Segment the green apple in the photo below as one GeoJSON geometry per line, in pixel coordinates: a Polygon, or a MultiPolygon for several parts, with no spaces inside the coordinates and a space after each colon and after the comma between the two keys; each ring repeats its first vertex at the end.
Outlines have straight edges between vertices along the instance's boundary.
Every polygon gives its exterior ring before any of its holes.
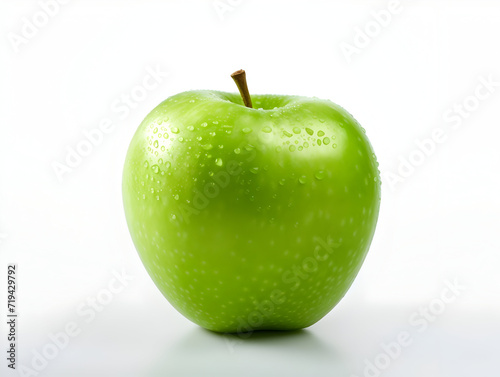
{"type": "Polygon", "coordinates": [[[215,91],[189,91],[172,96],[153,109],[140,125],[131,142],[126,158],[123,176],[123,198],[128,227],[143,264],[160,291],[179,312],[198,325],[217,332],[247,332],[255,330],[292,330],[310,326],[326,315],[345,295],[361,267],[373,238],[380,206],[380,179],[374,152],[364,130],[348,112],[330,101],[296,96],[252,95],[253,108],[244,106],[241,95],[215,91]]]}

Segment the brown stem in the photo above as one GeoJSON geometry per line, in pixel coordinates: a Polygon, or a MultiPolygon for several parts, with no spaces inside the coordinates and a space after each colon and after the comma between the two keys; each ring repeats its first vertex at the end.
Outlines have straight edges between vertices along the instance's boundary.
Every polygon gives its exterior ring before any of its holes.
{"type": "Polygon", "coordinates": [[[241,96],[243,100],[244,105],[247,107],[252,108],[252,103],[250,95],[248,89],[246,79],[246,75],[244,70],[239,70],[231,74],[231,75],[237,86],[241,96]]]}

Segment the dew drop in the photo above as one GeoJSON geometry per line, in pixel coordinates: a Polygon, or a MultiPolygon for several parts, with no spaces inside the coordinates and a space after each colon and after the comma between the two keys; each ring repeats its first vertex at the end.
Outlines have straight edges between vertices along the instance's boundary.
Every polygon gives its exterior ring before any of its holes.
{"type": "Polygon", "coordinates": [[[242,129],[242,132],[245,134],[251,133],[252,131],[252,129],[247,127],[246,127],[242,129]]]}
{"type": "Polygon", "coordinates": [[[213,148],[212,144],[204,144],[206,145],[202,145],[202,148],[205,150],[209,150],[213,148]]]}
{"type": "Polygon", "coordinates": [[[283,130],[283,134],[288,137],[292,137],[294,135],[285,130],[283,130]]]}
{"type": "Polygon", "coordinates": [[[164,138],[167,139],[169,138],[168,132],[167,134],[166,131],[163,135],[164,138]]]}
{"type": "Polygon", "coordinates": [[[158,140],[155,140],[153,144],[154,147],[157,148],[158,148],[159,144],[158,140]]]}
{"type": "Polygon", "coordinates": [[[148,169],[149,165],[148,161],[144,161],[143,167],[144,166],[146,169],[147,167],[148,169]]]}
{"type": "Polygon", "coordinates": [[[240,148],[236,148],[235,150],[234,148],[234,153],[236,154],[240,154],[241,153],[241,149],[240,148]]]}
{"type": "Polygon", "coordinates": [[[179,195],[177,193],[174,197],[175,200],[178,200],[179,199],[179,195]]]}
{"type": "Polygon", "coordinates": [[[319,180],[320,180],[324,179],[326,175],[325,171],[321,170],[315,173],[315,178],[319,180]]]}
{"type": "Polygon", "coordinates": [[[158,164],[157,166],[156,164],[152,166],[152,169],[155,174],[156,174],[160,171],[159,170],[158,164]]]}
{"type": "Polygon", "coordinates": [[[326,146],[327,145],[330,143],[330,139],[327,137],[326,136],[323,140],[323,142],[326,146]]]}
{"type": "Polygon", "coordinates": [[[318,130],[318,134],[317,132],[318,136],[320,136],[320,137],[325,135],[325,134],[321,129],[319,132],[318,130]]]}
{"type": "Polygon", "coordinates": [[[289,151],[292,152],[294,152],[296,149],[295,145],[290,145],[289,147],[289,151]]]}
{"type": "Polygon", "coordinates": [[[172,133],[177,134],[179,133],[179,129],[176,127],[172,127],[171,130],[172,133]]]}
{"type": "Polygon", "coordinates": [[[261,130],[266,133],[270,133],[272,132],[272,128],[268,126],[265,127],[261,130]]]}
{"type": "Polygon", "coordinates": [[[281,152],[282,148],[279,146],[278,146],[275,148],[276,152],[281,152]]]}
{"type": "Polygon", "coordinates": [[[336,148],[337,146],[336,142],[335,144],[334,142],[332,145],[333,148],[336,148]]]}
{"type": "Polygon", "coordinates": [[[285,179],[281,179],[279,182],[279,183],[282,187],[285,183],[287,181],[285,179]]]}
{"type": "Polygon", "coordinates": [[[309,135],[313,135],[314,133],[312,129],[308,128],[305,129],[306,131],[309,135]]]}
{"type": "Polygon", "coordinates": [[[259,168],[257,167],[252,167],[251,169],[250,167],[250,172],[254,174],[257,174],[259,170],[259,168]]]}
{"type": "Polygon", "coordinates": [[[303,184],[307,183],[307,177],[304,175],[303,174],[300,178],[299,176],[299,180],[298,178],[299,183],[303,184]]]}
{"type": "Polygon", "coordinates": [[[190,131],[194,131],[194,126],[191,125],[186,128],[190,131]]]}
{"type": "Polygon", "coordinates": [[[294,126],[293,131],[295,134],[299,134],[301,133],[301,129],[299,127],[295,127],[294,126]]]}
{"type": "Polygon", "coordinates": [[[153,131],[154,135],[155,134],[158,132],[158,128],[156,126],[153,131]]]}
{"type": "Polygon", "coordinates": [[[215,163],[217,166],[222,166],[223,164],[223,160],[220,158],[216,158],[215,163]]]}
{"type": "Polygon", "coordinates": [[[209,125],[205,122],[203,122],[202,124],[201,122],[201,127],[205,128],[206,127],[209,125]]]}

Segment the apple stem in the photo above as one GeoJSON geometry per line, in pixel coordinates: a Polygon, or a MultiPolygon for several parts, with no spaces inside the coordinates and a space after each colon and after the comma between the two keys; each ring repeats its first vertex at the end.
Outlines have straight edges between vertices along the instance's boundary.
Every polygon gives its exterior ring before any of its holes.
{"type": "Polygon", "coordinates": [[[248,90],[245,71],[243,70],[239,70],[231,74],[231,76],[235,82],[237,86],[241,96],[243,100],[244,105],[249,108],[253,108],[251,98],[248,90]]]}

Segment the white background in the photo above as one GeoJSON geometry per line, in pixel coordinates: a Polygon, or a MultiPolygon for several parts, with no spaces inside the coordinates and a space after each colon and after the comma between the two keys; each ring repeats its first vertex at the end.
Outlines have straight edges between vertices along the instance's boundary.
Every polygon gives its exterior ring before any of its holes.
{"type": "MultiPolygon", "coordinates": [[[[379,372],[366,370],[369,363],[383,364],[382,376],[490,376],[496,374],[500,332],[499,255],[500,171],[500,86],[493,86],[486,99],[472,99],[481,80],[500,82],[500,3],[491,1],[403,1],[385,26],[373,26],[375,12],[389,9],[387,1],[111,1],[72,1],[44,20],[37,1],[2,1],[0,8],[0,275],[1,350],[6,349],[6,263],[18,263],[18,363],[31,368],[35,353],[49,350],[50,334],[57,334],[74,321],[81,332],[35,373],[41,376],[376,376],[379,372]],[[251,92],[293,94],[329,98],[351,112],[365,128],[377,154],[383,176],[382,208],[373,244],[361,272],[343,301],[326,317],[308,330],[290,334],[255,335],[246,340],[222,337],[202,330],[175,311],[157,290],[141,264],[128,233],[121,204],[121,172],[128,143],[143,117],[166,97],[190,89],[236,90],[229,74],[240,67],[246,70],[251,92]],[[59,179],[53,169],[54,162],[64,163],[69,147],[75,148],[103,119],[111,119],[115,128],[69,173],[59,179]],[[76,311],[107,287],[115,272],[125,271],[134,278],[90,321],[76,311]],[[170,73],[126,115],[113,109],[113,103],[136,88],[148,74],[148,68],[170,73]],[[368,44],[349,57],[342,50],[365,27],[372,27],[368,44]],[[415,142],[430,138],[440,128],[446,139],[421,159],[415,142]],[[394,343],[402,332],[410,335],[412,342],[389,360],[382,344],[394,343]],[[38,15],[43,24],[19,45],[12,42],[13,34],[21,36],[24,24],[38,15]],[[471,111],[457,120],[457,127],[444,119],[454,105],[465,102],[471,111]],[[420,164],[395,183],[390,179],[412,155],[420,164]],[[422,327],[411,324],[429,304],[438,313],[422,327]],[[453,282],[462,288],[450,303],[442,304],[441,293],[453,282]],[[214,5],[230,4],[218,13],[214,5]]],[[[0,375],[11,375],[3,355],[0,359],[0,375]]]]}

